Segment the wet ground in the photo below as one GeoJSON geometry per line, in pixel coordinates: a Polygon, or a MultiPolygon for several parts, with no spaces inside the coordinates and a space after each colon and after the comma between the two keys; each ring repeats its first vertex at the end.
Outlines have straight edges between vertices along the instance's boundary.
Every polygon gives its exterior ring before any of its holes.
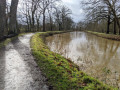
{"type": "Polygon", "coordinates": [[[0,90],[48,90],[48,86],[47,86],[45,81],[46,79],[42,74],[34,59],[34,57],[32,55],[30,45],[30,38],[31,38],[33,34],[29,34],[19,37],[15,40],[11,42],[5,47],[1,49],[0,50],[0,90]]]}
{"type": "Polygon", "coordinates": [[[51,50],[60,54],[67,58],[71,59],[71,60],[79,66],[81,70],[82,70],[93,77],[94,77],[108,84],[113,86],[120,87],[120,42],[118,41],[110,40],[95,36],[95,35],[90,34],[83,32],[71,32],[69,33],[59,34],[51,36],[46,38],[46,43],[51,50]]]}

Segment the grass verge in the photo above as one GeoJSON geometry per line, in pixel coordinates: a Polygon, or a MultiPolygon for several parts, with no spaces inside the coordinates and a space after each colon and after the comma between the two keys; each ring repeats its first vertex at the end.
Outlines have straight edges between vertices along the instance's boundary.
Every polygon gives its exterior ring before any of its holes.
{"type": "Polygon", "coordinates": [[[51,86],[52,86],[52,90],[118,90],[104,84],[96,79],[93,78],[89,76],[83,72],[79,70],[78,66],[74,64],[74,63],[69,60],[66,59],[62,56],[58,54],[51,51],[50,50],[45,44],[43,40],[43,37],[55,34],[62,33],[64,32],[46,32],[44,33],[38,33],[33,36],[31,40],[31,46],[33,54],[36,59],[36,61],[44,74],[46,77],[48,81],[48,85],[51,86]]]}
{"type": "Polygon", "coordinates": [[[96,32],[90,31],[84,31],[92,34],[93,34],[97,36],[102,37],[108,39],[120,41],[120,35],[109,34],[96,32]]]}

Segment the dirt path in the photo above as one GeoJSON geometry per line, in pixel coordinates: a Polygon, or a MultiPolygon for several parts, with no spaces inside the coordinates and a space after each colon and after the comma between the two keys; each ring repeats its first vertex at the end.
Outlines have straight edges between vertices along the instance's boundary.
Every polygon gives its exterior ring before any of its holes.
{"type": "Polygon", "coordinates": [[[19,37],[15,40],[10,43],[4,48],[0,49],[0,90],[48,90],[48,87],[45,82],[45,78],[42,74],[35,61],[31,53],[30,44],[30,39],[33,34],[29,34],[19,37]]]}

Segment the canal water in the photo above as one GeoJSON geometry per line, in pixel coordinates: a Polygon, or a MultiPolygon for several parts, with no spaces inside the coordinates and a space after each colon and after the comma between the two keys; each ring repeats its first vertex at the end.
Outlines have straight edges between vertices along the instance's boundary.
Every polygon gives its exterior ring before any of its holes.
{"type": "Polygon", "coordinates": [[[110,40],[99,37],[96,36],[88,33],[82,32],[76,31],[78,32],[72,32],[61,34],[59,34],[47,37],[45,41],[48,46],[49,47],[51,51],[53,51],[62,55],[66,58],[68,58],[70,59],[76,64],[80,67],[80,69],[89,75],[98,79],[105,83],[109,84],[110,85],[120,87],[120,42],[118,41],[110,40]]]}

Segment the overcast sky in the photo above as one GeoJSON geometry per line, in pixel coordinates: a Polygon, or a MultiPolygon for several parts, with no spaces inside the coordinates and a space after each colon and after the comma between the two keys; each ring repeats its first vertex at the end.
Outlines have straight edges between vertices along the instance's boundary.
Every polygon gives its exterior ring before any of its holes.
{"type": "Polygon", "coordinates": [[[62,0],[63,4],[67,6],[68,8],[72,10],[72,17],[75,22],[82,21],[85,17],[84,11],[82,10],[82,6],[80,5],[80,1],[83,1],[81,0],[62,0]]]}
{"type": "MultiPolygon", "coordinates": [[[[80,3],[80,2],[84,0],[62,0],[62,3],[70,9],[72,10],[72,17],[75,22],[78,22],[84,20],[85,16],[83,9],[82,11],[82,7],[80,3]]],[[[7,0],[10,2],[12,0],[7,0]]],[[[23,0],[19,0],[21,1],[23,0]]]]}

